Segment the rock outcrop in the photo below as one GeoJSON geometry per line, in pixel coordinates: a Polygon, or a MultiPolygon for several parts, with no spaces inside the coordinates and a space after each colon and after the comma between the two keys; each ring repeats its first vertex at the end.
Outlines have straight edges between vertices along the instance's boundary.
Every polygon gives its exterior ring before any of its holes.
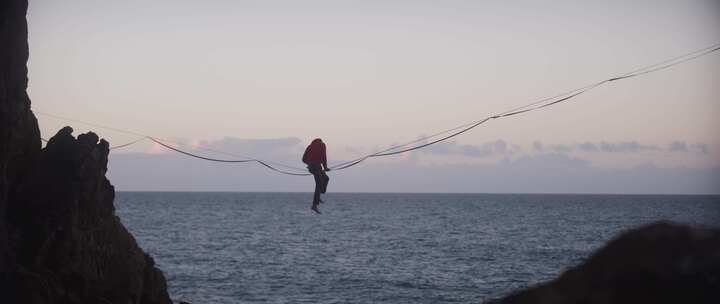
{"type": "Polygon", "coordinates": [[[115,214],[113,202],[115,190],[105,176],[107,168],[108,143],[93,133],[73,137],[71,128],[67,127],[59,131],[42,150],[37,120],[30,109],[30,101],[26,91],[28,82],[26,65],[28,54],[26,10],[28,0],[3,0],[0,4],[0,303],[136,303],[151,304],[170,303],[163,274],[155,267],[153,259],[142,251],[115,214]]]}
{"type": "Polygon", "coordinates": [[[720,230],[705,229],[661,222],[638,228],[624,233],[599,250],[584,263],[565,272],[556,280],[511,295],[501,300],[490,302],[498,304],[537,303],[542,304],[585,303],[590,304],[613,303],[686,303],[703,304],[720,303],[720,230]]]}
{"type": "Polygon", "coordinates": [[[4,0],[0,4],[0,294],[8,294],[8,284],[2,284],[12,280],[13,258],[8,237],[8,226],[6,222],[7,217],[8,195],[15,187],[23,173],[39,152],[41,147],[36,119],[30,111],[30,101],[26,92],[28,81],[26,63],[28,58],[27,27],[25,16],[27,8],[27,1],[4,0]]]}

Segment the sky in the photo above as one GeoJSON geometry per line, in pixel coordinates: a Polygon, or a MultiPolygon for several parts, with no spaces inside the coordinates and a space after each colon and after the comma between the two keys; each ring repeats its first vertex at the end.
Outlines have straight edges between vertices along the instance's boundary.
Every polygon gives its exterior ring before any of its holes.
{"type": "MultiPolygon", "coordinates": [[[[720,2],[714,0],[656,1],[206,1],[61,1],[31,0],[28,15],[30,35],[29,90],[35,112],[57,115],[167,139],[195,152],[214,157],[226,157],[200,148],[265,159],[301,167],[300,158],[305,145],[318,136],[326,142],[331,164],[478,119],[720,42],[720,2]]],[[[371,160],[346,171],[333,172],[330,191],[435,192],[632,193],[720,193],[720,55],[716,53],[662,71],[602,86],[569,102],[539,111],[491,122],[442,144],[397,156],[371,160]]],[[[111,153],[108,176],[118,190],[226,191],[311,191],[313,178],[282,176],[252,164],[216,164],[188,158],[146,141],[111,153]]],[[[67,124],[78,133],[93,130],[116,146],[135,140],[138,136],[37,114],[45,139],[67,124]]]]}

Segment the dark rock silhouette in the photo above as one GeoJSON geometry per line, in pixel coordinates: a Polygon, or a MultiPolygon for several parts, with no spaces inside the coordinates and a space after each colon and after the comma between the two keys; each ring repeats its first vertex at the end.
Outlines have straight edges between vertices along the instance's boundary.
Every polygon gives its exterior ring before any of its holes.
{"type": "Polygon", "coordinates": [[[0,294],[8,294],[9,284],[2,284],[11,280],[14,267],[13,256],[10,246],[6,212],[8,204],[8,195],[18,182],[28,166],[40,151],[40,145],[39,132],[36,121],[30,110],[30,102],[26,92],[27,84],[27,73],[26,62],[28,58],[27,27],[25,16],[27,8],[27,1],[4,0],[0,4],[0,294]]]}
{"type": "Polygon", "coordinates": [[[590,304],[611,303],[689,303],[700,304],[720,303],[720,230],[705,229],[669,223],[660,222],[625,232],[592,255],[585,263],[566,271],[557,279],[492,302],[498,304],[535,303],[586,303],[590,304]]]}
{"type": "MultiPolygon", "coordinates": [[[[0,304],[27,303],[118,303],[161,304],[170,303],[163,274],[155,265],[153,259],[142,251],[114,213],[114,189],[105,176],[108,156],[108,143],[93,133],[73,137],[69,127],[59,131],[42,151],[37,121],[30,109],[30,100],[27,94],[27,0],[1,0],[0,5],[0,304]]],[[[597,252],[584,263],[567,271],[555,280],[501,299],[494,303],[720,303],[720,231],[663,223],[658,223],[624,233],[597,252]]]]}
{"type": "Polygon", "coordinates": [[[93,133],[81,134],[76,140],[69,127],[60,130],[42,150],[37,122],[30,108],[30,101],[27,94],[27,72],[28,46],[27,41],[26,0],[3,0],[0,4],[0,303],[170,303],[163,274],[155,265],[153,259],[142,251],[114,213],[114,189],[105,176],[109,151],[108,143],[93,133]]]}

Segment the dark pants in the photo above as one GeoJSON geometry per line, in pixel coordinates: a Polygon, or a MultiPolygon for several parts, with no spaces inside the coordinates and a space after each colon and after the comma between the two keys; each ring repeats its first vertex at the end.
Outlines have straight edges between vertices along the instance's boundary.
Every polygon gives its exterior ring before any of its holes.
{"type": "Polygon", "coordinates": [[[315,190],[313,200],[313,205],[317,205],[320,200],[320,194],[326,192],[329,181],[329,177],[328,176],[319,164],[309,164],[308,167],[309,172],[314,175],[315,185],[315,190]]]}

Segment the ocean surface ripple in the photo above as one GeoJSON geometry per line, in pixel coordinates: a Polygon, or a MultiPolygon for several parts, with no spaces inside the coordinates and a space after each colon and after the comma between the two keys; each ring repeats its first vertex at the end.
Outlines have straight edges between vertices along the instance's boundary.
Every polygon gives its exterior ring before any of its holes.
{"type": "Polygon", "coordinates": [[[195,303],[478,303],[501,296],[511,291],[551,279],[569,267],[577,264],[622,230],[658,220],[671,220],[684,223],[720,226],[720,196],[581,195],[469,194],[370,194],[332,193],[325,196],[326,203],[321,205],[322,215],[315,215],[309,210],[312,193],[228,193],[118,192],[116,199],[117,213],[145,250],[151,254],[166,275],[172,299],[195,303]]]}

